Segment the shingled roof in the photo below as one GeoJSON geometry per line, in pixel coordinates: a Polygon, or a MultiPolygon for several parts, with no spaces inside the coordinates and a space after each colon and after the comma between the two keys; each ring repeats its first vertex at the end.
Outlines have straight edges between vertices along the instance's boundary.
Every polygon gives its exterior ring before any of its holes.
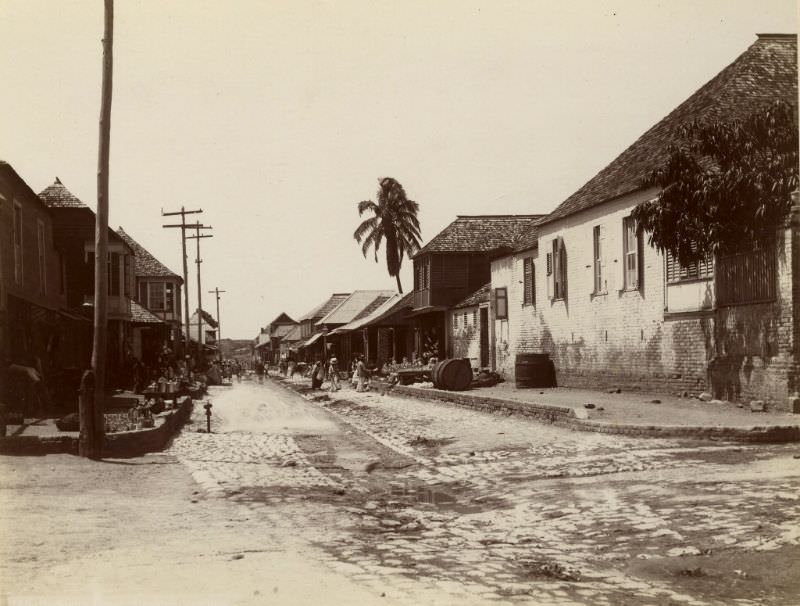
{"type": "Polygon", "coordinates": [[[476,306],[482,303],[490,301],[490,295],[491,283],[489,282],[452,307],[455,309],[476,306]]]}
{"type": "Polygon", "coordinates": [[[416,253],[414,257],[433,252],[487,252],[507,247],[511,249],[515,246],[515,242],[529,231],[542,219],[545,215],[485,215],[473,216],[459,215],[456,219],[416,253]]]}
{"type": "Polygon", "coordinates": [[[160,319],[148,310],[132,299],[129,299],[131,311],[131,321],[135,324],[165,324],[165,322],[160,319]]]}
{"type": "Polygon", "coordinates": [[[350,296],[350,293],[334,293],[320,305],[315,308],[300,318],[300,322],[311,320],[315,321],[325,316],[350,296]]]}
{"type": "Polygon", "coordinates": [[[797,101],[797,36],[793,34],[759,34],[757,40],[745,52],[638,139],[607,166],[554,210],[542,223],[548,223],[640,189],[642,179],[664,163],[668,154],[668,146],[681,143],[680,126],[692,121],[712,121],[741,119],[777,100],[783,100],[795,105],[797,101]]]}
{"type": "Polygon", "coordinates": [[[57,176],[54,183],[46,188],[38,194],[40,199],[44,201],[46,205],[52,208],[88,208],[85,204],[67,189],[57,176]]]}
{"type": "Polygon", "coordinates": [[[138,277],[164,277],[177,278],[182,285],[183,280],[158,260],[142,246],[131,237],[121,226],[115,231],[131,248],[134,252],[135,260],[135,275],[138,277]]]}

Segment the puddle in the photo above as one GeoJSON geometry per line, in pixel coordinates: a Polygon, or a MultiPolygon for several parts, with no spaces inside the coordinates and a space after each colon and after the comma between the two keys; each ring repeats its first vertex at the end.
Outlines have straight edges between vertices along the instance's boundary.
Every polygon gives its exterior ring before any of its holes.
{"type": "Polygon", "coordinates": [[[451,505],[457,503],[456,497],[452,494],[436,488],[433,488],[423,485],[404,484],[406,485],[395,485],[390,487],[390,495],[393,497],[411,501],[415,503],[439,506],[446,505],[451,505]]]}
{"type": "Polygon", "coordinates": [[[477,513],[502,507],[504,506],[495,499],[470,498],[463,494],[463,488],[455,487],[449,489],[444,486],[412,482],[408,482],[401,484],[397,483],[390,485],[386,498],[391,502],[405,506],[413,506],[418,505],[430,507],[438,510],[455,512],[461,514],[477,513]]]}

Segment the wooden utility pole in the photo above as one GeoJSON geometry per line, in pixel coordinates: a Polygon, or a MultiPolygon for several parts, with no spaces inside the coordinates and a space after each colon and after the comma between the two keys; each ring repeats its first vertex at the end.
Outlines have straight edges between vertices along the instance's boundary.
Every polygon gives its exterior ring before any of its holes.
{"type": "MultiPolygon", "coordinates": [[[[225,290],[221,290],[216,286],[215,289],[207,292],[210,294],[215,294],[216,298],[216,317],[218,326],[217,327],[217,341],[220,342],[221,340],[221,321],[219,303],[221,298],[219,294],[227,292],[225,290]]],[[[220,343],[219,350],[219,355],[220,359],[222,358],[221,345],[220,343]]]]}
{"type": "Polygon", "coordinates": [[[189,312],[188,269],[186,247],[186,230],[188,226],[185,220],[185,215],[202,213],[203,209],[191,210],[187,210],[182,206],[180,211],[170,212],[165,213],[162,209],[162,216],[181,216],[181,224],[175,224],[163,225],[162,228],[181,228],[181,234],[182,253],[183,267],[184,303],[184,318],[186,330],[184,337],[184,355],[189,354],[190,350],[190,336],[189,334],[190,320],[189,312]]]}
{"type": "Polygon", "coordinates": [[[104,436],[104,413],[107,325],[108,269],[108,224],[110,145],[110,127],[113,73],[113,39],[114,5],[113,0],[105,0],[102,77],[97,184],[97,209],[95,229],[95,258],[93,343],[91,370],[85,373],[81,382],[79,455],[97,460],[102,457],[104,436]]]}
{"type": "Polygon", "coordinates": [[[205,238],[214,237],[210,234],[201,234],[200,229],[212,229],[212,227],[201,224],[197,221],[195,224],[186,226],[195,230],[195,235],[191,236],[186,236],[187,239],[196,239],[196,257],[195,262],[197,265],[197,289],[198,321],[198,364],[202,358],[202,350],[203,346],[202,331],[203,321],[202,317],[201,272],[200,265],[202,261],[200,254],[200,239],[205,238]]]}

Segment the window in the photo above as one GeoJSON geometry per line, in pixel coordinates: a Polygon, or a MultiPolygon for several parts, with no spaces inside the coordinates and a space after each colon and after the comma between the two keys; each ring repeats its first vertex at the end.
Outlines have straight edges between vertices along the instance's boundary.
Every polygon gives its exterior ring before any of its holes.
{"type": "Polygon", "coordinates": [[[551,274],[548,281],[548,287],[552,282],[551,294],[551,298],[555,300],[563,299],[567,299],[567,255],[564,243],[563,238],[559,237],[552,240],[552,252],[548,254],[548,264],[551,274]]]}
{"type": "Polygon", "coordinates": [[[166,294],[165,311],[170,312],[175,312],[175,306],[174,289],[175,285],[172,282],[166,283],[166,294]]]}
{"type": "Polygon", "coordinates": [[[593,251],[594,283],[593,291],[595,294],[606,293],[606,286],[604,272],[603,252],[604,242],[604,229],[599,225],[593,227],[593,251]]]}
{"type": "Polygon", "coordinates": [[[165,309],[165,284],[162,282],[150,282],[148,285],[148,303],[147,307],[151,310],[162,311],[165,309]]]}
{"type": "Polygon", "coordinates": [[[148,287],[147,289],[148,284],[145,282],[140,282],[138,286],[138,302],[142,305],[148,308],[148,297],[147,299],[148,287]]]}
{"type": "Polygon", "coordinates": [[[453,329],[456,330],[457,330],[458,326],[458,315],[459,314],[455,313],[453,315],[453,329]]]}
{"type": "Polygon", "coordinates": [[[777,296],[777,265],[776,244],[772,239],[757,243],[749,242],[740,246],[738,250],[717,256],[715,283],[716,301],[718,305],[724,306],[755,303],[775,300],[777,296]]]}
{"type": "Polygon", "coordinates": [[[415,290],[424,290],[430,288],[430,257],[427,257],[418,261],[415,265],[415,290]]]}
{"type": "Polygon", "coordinates": [[[665,274],[667,283],[676,283],[686,281],[709,279],[713,277],[713,263],[711,258],[707,257],[699,262],[695,262],[685,266],[681,265],[679,262],[671,253],[667,252],[665,260],[666,266],[665,274]]]}
{"type": "Polygon", "coordinates": [[[208,344],[212,344],[215,343],[216,339],[216,331],[214,330],[206,330],[205,333],[205,338],[204,342],[208,344]]]}
{"type": "Polygon", "coordinates": [[[124,296],[130,297],[131,293],[130,285],[131,273],[130,269],[131,261],[131,255],[123,255],[123,282],[124,296]]]}
{"type": "Polygon", "coordinates": [[[523,280],[524,284],[523,293],[523,305],[528,305],[535,306],[535,273],[533,261],[533,258],[528,257],[523,260],[523,280]]]}
{"type": "Polygon", "coordinates": [[[472,322],[473,326],[476,326],[477,324],[477,310],[474,310],[472,313],[472,322]]]}
{"type": "Polygon", "coordinates": [[[468,317],[466,312],[464,312],[463,317],[463,324],[465,329],[468,328],[468,317]]]}
{"type": "Polygon", "coordinates": [[[495,291],[495,311],[497,319],[507,319],[508,315],[507,294],[507,288],[497,288],[495,291]]]}
{"type": "Polygon", "coordinates": [[[116,296],[120,295],[120,257],[119,253],[110,253],[109,256],[108,294],[116,296]]]}
{"type": "Polygon", "coordinates": [[[13,207],[13,232],[14,254],[14,275],[16,284],[21,284],[23,280],[23,266],[22,233],[22,206],[14,200],[13,207]]]}
{"type": "Polygon", "coordinates": [[[636,224],[632,217],[627,217],[623,219],[623,248],[624,270],[624,288],[628,290],[640,289],[643,285],[642,259],[643,255],[643,239],[642,234],[637,234],[636,224]]]}
{"type": "Polygon", "coordinates": [[[39,294],[46,294],[46,270],[45,247],[45,235],[44,224],[41,220],[37,220],[37,241],[39,288],[39,294]]]}

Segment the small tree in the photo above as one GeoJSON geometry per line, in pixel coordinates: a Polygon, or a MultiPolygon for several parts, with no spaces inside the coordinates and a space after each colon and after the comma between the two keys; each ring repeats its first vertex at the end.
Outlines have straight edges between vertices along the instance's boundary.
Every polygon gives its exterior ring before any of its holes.
{"type": "Polygon", "coordinates": [[[653,171],[642,183],[645,187],[657,186],[661,190],[655,199],[637,206],[632,213],[640,231],[649,232],[649,242],[660,250],[669,252],[685,265],[698,261],[714,253],[736,248],[741,242],[756,239],[784,221],[791,205],[791,193],[798,187],[798,136],[796,107],[784,102],[776,102],[741,120],[705,123],[695,121],[682,127],[683,144],[669,148],[669,155],[663,166],[653,171]]]}
{"type": "Polygon", "coordinates": [[[379,180],[380,185],[377,195],[378,203],[369,200],[360,202],[358,206],[359,217],[366,212],[371,212],[373,216],[363,221],[354,232],[354,238],[362,247],[362,252],[366,258],[369,248],[373,248],[376,264],[378,260],[378,253],[382,240],[386,240],[386,254],[387,268],[389,275],[396,278],[398,291],[403,292],[399,276],[404,254],[411,255],[420,248],[420,227],[417,215],[419,208],[418,203],[408,199],[402,185],[393,178],[387,177],[379,180]]]}

